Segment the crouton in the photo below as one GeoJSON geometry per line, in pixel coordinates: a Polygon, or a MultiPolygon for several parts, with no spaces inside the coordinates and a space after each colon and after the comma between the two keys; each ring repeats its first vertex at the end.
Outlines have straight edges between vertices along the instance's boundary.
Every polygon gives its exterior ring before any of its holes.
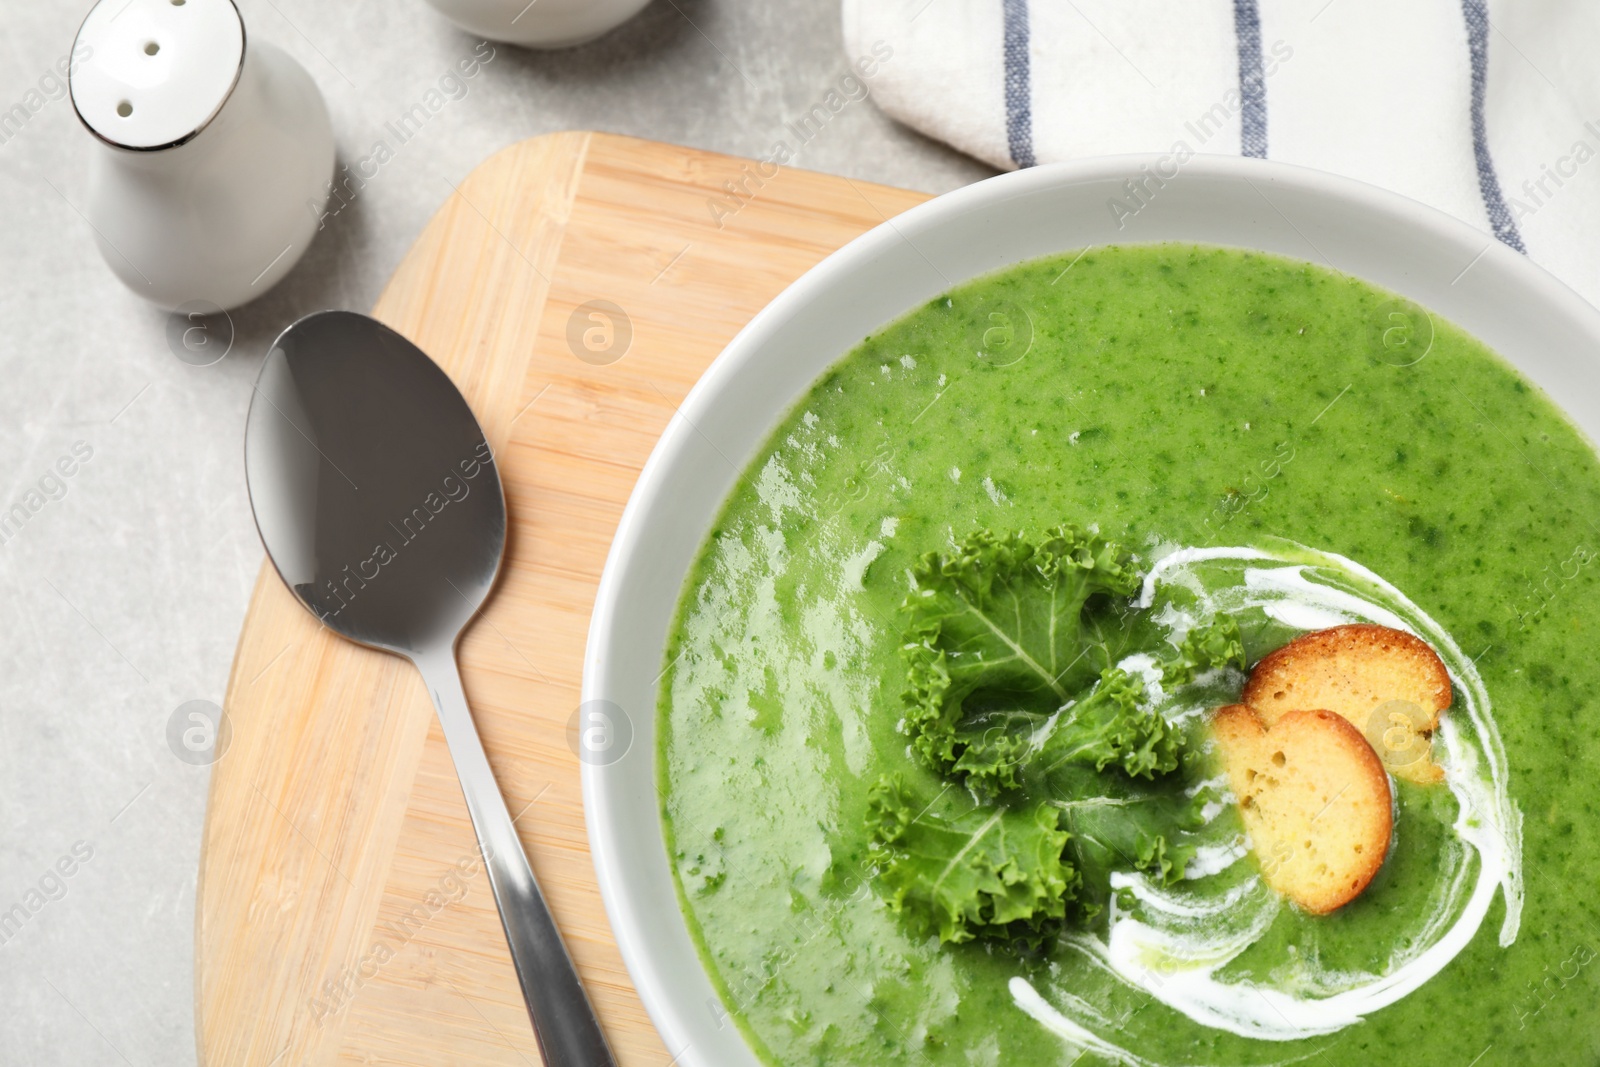
{"type": "Polygon", "coordinates": [[[1289,710],[1320,708],[1336,712],[1363,733],[1386,767],[1395,776],[1425,785],[1443,780],[1443,771],[1432,759],[1431,735],[1453,700],[1449,673],[1432,647],[1411,634],[1379,625],[1355,624],[1304,634],[1265,657],[1253,668],[1241,698],[1270,726],[1289,710]]]}
{"type": "Polygon", "coordinates": [[[1229,780],[1267,885],[1309,912],[1322,916],[1350,902],[1365,889],[1386,859],[1392,830],[1392,800],[1388,775],[1366,738],[1345,719],[1328,710],[1295,710],[1284,713],[1269,727],[1249,706],[1234,704],[1218,710],[1212,724],[1229,780]]]}

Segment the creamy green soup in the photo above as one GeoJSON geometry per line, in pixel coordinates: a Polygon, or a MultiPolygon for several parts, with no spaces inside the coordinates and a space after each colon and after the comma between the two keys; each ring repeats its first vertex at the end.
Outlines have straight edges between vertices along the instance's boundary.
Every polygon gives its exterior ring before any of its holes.
{"type": "MultiPolygon", "coordinates": [[[[658,765],[669,848],[685,912],[723,1002],[707,1008],[775,1064],[1384,1064],[1600,1063],[1600,822],[1596,821],[1597,573],[1600,474],[1593,449],[1544,396],[1471,337],[1388,293],[1312,265],[1232,250],[1166,244],[1107,248],[1028,263],[957,288],[870,337],[820,379],[742,476],[687,583],[662,676],[658,765]],[[907,598],[927,581],[927,563],[1012,535],[1040,545],[1062,524],[1123,551],[1131,571],[1115,610],[1137,634],[1101,663],[1147,679],[1141,712],[1202,754],[1206,710],[1237,698],[1243,667],[1298,633],[1351,620],[1405,627],[1432,643],[1451,670],[1457,698],[1435,743],[1447,785],[1396,785],[1393,847],[1379,875],[1357,901],[1326,917],[1305,915],[1266,889],[1231,805],[1198,756],[1151,787],[1203,814],[1164,826],[1167,863],[1132,842],[1082,866],[1082,900],[1039,925],[937,930],[897,903],[880,830],[886,782],[920,826],[972,827],[989,848],[1003,803],[930,766],[908,713],[907,598]],[[1243,657],[1164,686],[1159,663],[1202,621],[1236,621],[1243,657]]],[[[1113,810],[1146,785],[1111,768],[1088,789],[1113,810]]],[[[1058,824],[1079,849],[1099,831],[1067,811],[1058,824]]],[[[971,849],[951,848],[949,870],[971,862],[971,849]]]]}

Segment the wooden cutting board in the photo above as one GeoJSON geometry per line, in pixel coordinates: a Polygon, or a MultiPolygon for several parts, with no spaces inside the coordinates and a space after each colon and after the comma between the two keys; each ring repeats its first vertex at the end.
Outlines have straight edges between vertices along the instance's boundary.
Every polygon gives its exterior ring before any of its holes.
{"type": "MultiPolygon", "coordinates": [[[[643,462],[689,388],[742,325],[800,274],[854,236],[924,199],[924,195],[789,169],[764,177],[755,162],[604,134],[565,133],[524,141],[493,156],[462,182],[423,231],[379,299],[373,313],[426,350],[462,388],[497,453],[512,520],[506,562],[496,590],[459,649],[466,687],[486,747],[533,864],[623,1064],[668,1064],[672,1057],[649,1022],[613,942],[588,853],[577,760],[565,737],[579,698],[582,656],[594,593],[613,532],[643,462]],[[608,300],[611,323],[580,306],[608,300]]],[[[225,703],[232,738],[213,769],[197,892],[197,1037],[202,1066],[537,1064],[539,1057],[443,737],[421,680],[407,662],[345,642],[318,626],[264,564],[240,638],[225,703]]]]}

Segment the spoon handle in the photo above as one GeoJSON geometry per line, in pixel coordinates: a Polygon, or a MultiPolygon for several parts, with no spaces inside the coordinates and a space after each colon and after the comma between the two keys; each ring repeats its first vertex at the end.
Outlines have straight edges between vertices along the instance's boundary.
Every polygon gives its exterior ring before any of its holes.
{"type": "Polygon", "coordinates": [[[488,761],[466,700],[453,650],[421,652],[413,658],[431,694],[458,773],[544,1063],[549,1067],[614,1067],[615,1060],[534,875],[488,761]]]}

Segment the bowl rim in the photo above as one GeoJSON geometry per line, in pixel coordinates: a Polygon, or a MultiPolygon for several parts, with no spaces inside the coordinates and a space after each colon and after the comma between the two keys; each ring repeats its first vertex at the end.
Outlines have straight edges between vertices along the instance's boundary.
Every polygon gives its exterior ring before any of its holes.
{"type": "MultiPolygon", "coordinates": [[[[756,359],[796,312],[834,285],[837,276],[866,265],[893,246],[929,234],[950,220],[999,201],[1040,193],[1057,186],[1124,179],[1172,160],[1172,153],[1139,153],[1094,157],[1003,173],[929,199],[881,222],[816,263],[756,314],[731,340],[692,387],[645,462],[618,523],[599,582],[585,650],[581,698],[585,703],[606,697],[606,673],[618,617],[623,610],[623,570],[645,541],[648,515],[661,504],[665,474],[686,458],[701,418],[725,399],[723,394],[744,365],[756,359]]],[[[1366,182],[1309,167],[1246,157],[1197,153],[1181,163],[1181,174],[1296,191],[1341,202],[1348,209],[1390,220],[1444,244],[1485,245],[1456,280],[1485,259],[1600,351],[1600,311],[1557,277],[1483,230],[1427,204],[1366,182]]],[[[672,995],[673,975],[652,944],[627,884],[624,857],[607,833],[619,811],[610,793],[617,779],[603,767],[585,760],[581,766],[583,804],[592,861],[614,939],[643,1004],[677,1064],[689,1066],[711,1062],[688,1045],[672,1047],[687,1031],[672,995]]],[[[1249,249],[1248,244],[1132,236],[1115,244],[1194,243],[1249,249]]],[[[1596,434],[1552,395],[1551,400],[1594,449],[1596,434]]],[[[762,443],[810,385],[771,415],[762,443]]],[[[994,268],[968,273],[948,283],[950,288],[994,272],[994,268]]],[[[674,879],[680,922],[695,941],[674,879]]],[[[670,870],[659,809],[656,836],[670,870]]],[[[893,322],[916,307],[910,304],[888,315],[882,323],[893,322]]],[[[1518,360],[1500,353],[1522,376],[1532,376],[1518,360]]],[[[1299,227],[1262,194],[1262,198],[1298,233],[1299,227]]],[[[747,471],[753,452],[736,465],[740,477],[747,471]]],[[[1351,272],[1351,276],[1382,288],[1395,288],[1351,272]]],[[[702,525],[701,544],[715,517],[715,510],[702,525]]],[[[1013,266],[1039,257],[1028,253],[1010,261],[1013,266]]],[[[709,971],[696,946],[695,967],[709,971]]],[[[650,752],[651,774],[659,772],[655,751],[650,752]]],[[[844,357],[848,349],[833,354],[824,367],[844,357]]],[[[741,1040],[749,1048],[749,1035],[741,1028],[741,1040]]]]}

